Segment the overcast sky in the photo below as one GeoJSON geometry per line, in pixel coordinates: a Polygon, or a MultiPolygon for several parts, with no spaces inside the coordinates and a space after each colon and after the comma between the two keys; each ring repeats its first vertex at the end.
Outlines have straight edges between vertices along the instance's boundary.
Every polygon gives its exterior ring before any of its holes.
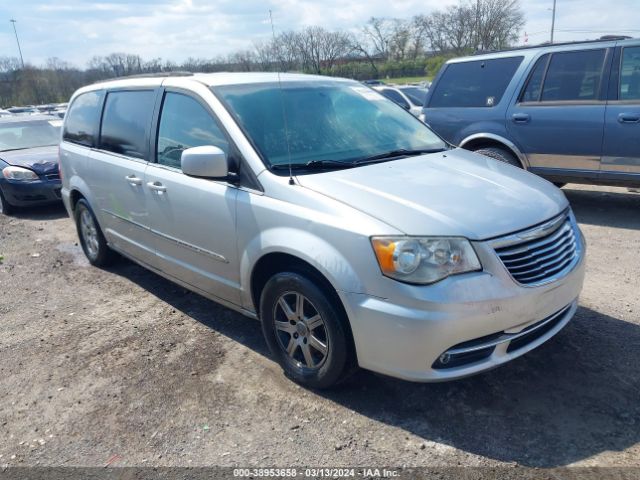
{"type": "MultiPolygon", "coordinates": [[[[273,11],[276,32],[311,25],[319,25],[328,29],[342,29],[356,31],[372,16],[408,18],[416,14],[424,14],[454,3],[458,0],[209,0],[102,0],[97,2],[81,0],[0,0],[0,56],[17,56],[18,52],[10,19],[15,18],[25,62],[39,64],[54,55],[83,68],[92,56],[115,52],[136,53],[146,58],[159,57],[179,61],[191,56],[209,58],[252,47],[253,42],[270,39],[269,8],[273,11]]],[[[596,38],[609,32],[640,37],[640,0],[557,0],[556,41],[596,38]]],[[[520,44],[527,32],[529,44],[548,40],[551,23],[551,7],[554,0],[520,0],[527,22],[520,35],[520,44]]]]}

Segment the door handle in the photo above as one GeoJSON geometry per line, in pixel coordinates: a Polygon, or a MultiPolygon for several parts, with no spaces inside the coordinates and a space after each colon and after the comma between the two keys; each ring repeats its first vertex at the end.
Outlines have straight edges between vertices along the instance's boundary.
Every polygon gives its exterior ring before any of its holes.
{"type": "Polygon", "coordinates": [[[512,116],[512,121],[515,123],[527,123],[530,121],[530,117],[528,114],[524,113],[514,113],[512,116]]]}
{"type": "Polygon", "coordinates": [[[640,115],[636,114],[624,113],[620,113],[618,116],[618,121],[621,123],[640,123],[640,115]]]}
{"type": "Polygon", "coordinates": [[[148,182],[147,185],[151,190],[158,192],[158,194],[162,194],[163,193],[167,190],[165,186],[159,182],[155,181],[157,182],[148,182]]]}
{"type": "Polygon", "coordinates": [[[130,183],[133,186],[137,186],[142,184],[142,180],[134,175],[129,175],[124,178],[128,181],[126,182],[130,183]]]}

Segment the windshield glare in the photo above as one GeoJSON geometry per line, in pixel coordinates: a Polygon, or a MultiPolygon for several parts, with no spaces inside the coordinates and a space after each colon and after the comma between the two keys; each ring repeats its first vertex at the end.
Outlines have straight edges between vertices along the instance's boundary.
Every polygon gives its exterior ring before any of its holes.
{"type": "Polygon", "coordinates": [[[54,145],[58,144],[60,133],[60,120],[53,119],[50,121],[44,121],[0,124],[0,151],[23,149],[54,145]]]}
{"type": "Polygon", "coordinates": [[[428,127],[391,101],[369,88],[355,82],[283,82],[280,90],[278,83],[234,85],[214,87],[213,91],[222,99],[258,149],[268,166],[285,165],[289,163],[289,154],[293,165],[300,165],[315,161],[335,161],[353,163],[360,159],[397,150],[440,150],[447,147],[428,127]],[[288,132],[289,145],[284,130],[288,132]]]}

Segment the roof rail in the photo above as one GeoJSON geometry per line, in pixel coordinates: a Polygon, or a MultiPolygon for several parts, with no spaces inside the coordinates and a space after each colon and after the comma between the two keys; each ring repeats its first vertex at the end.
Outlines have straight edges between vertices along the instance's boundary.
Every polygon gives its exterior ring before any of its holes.
{"type": "Polygon", "coordinates": [[[167,72],[158,72],[137,74],[115,77],[114,79],[139,78],[147,78],[170,77],[178,77],[193,76],[195,73],[184,71],[171,71],[167,72]]]}
{"type": "Polygon", "coordinates": [[[120,76],[116,77],[105,78],[94,81],[92,84],[97,84],[117,80],[127,79],[146,78],[178,77],[182,77],[193,76],[195,73],[184,71],[171,71],[169,72],[160,72],[137,74],[120,76]]]}
{"type": "Polygon", "coordinates": [[[500,50],[479,50],[473,53],[473,55],[480,55],[494,53],[500,53],[504,52],[525,50],[546,47],[551,47],[569,45],[575,45],[596,43],[609,41],[633,39],[633,37],[621,35],[606,35],[594,40],[589,40],[573,41],[553,43],[548,42],[544,42],[540,44],[508,48],[500,50]]]}
{"type": "Polygon", "coordinates": [[[617,35],[613,34],[615,35],[607,35],[601,36],[599,40],[605,41],[618,40],[624,40],[631,39],[634,37],[623,35],[617,35]]]}

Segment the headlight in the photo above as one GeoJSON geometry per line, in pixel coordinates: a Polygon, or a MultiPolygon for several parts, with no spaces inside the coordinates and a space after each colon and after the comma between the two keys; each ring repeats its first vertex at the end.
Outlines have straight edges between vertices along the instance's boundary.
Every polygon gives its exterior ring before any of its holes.
{"type": "Polygon", "coordinates": [[[433,283],[455,274],[480,270],[481,265],[469,241],[464,238],[450,237],[372,237],[372,244],[380,267],[384,275],[403,282],[418,284],[426,284],[433,283]]]}
{"type": "Polygon", "coordinates": [[[7,166],[2,171],[4,177],[9,180],[20,181],[35,181],[40,180],[36,173],[31,170],[25,168],[14,166],[7,166]]]}

